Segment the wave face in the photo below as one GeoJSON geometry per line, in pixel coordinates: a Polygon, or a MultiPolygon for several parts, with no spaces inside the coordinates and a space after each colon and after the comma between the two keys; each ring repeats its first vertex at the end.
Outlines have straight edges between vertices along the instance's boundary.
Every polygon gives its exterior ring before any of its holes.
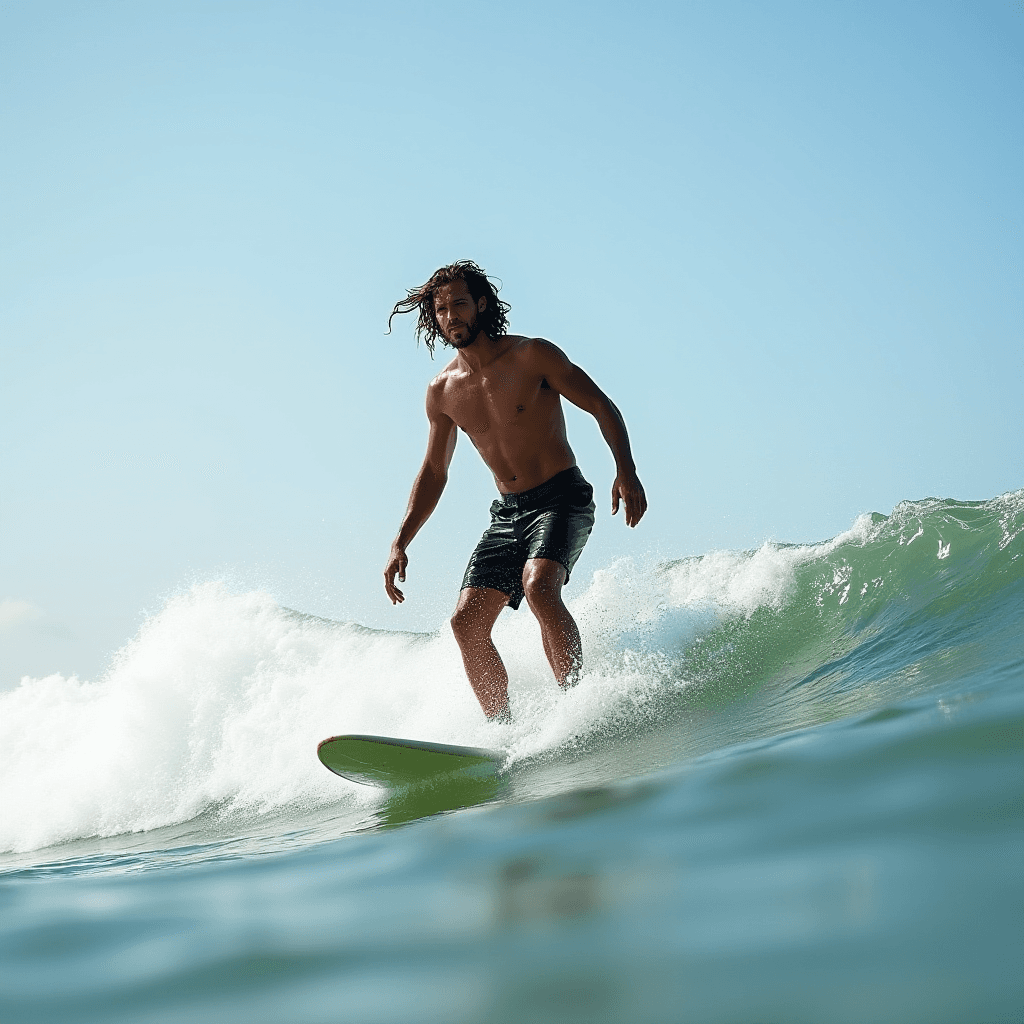
{"type": "Polygon", "coordinates": [[[59,676],[24,680],[18,689],[0,696],[0,852],[31,851],[78,839],[144,832],[195,820],[225,830],[287,809],[321,817],[325,808],[369,809],[375,794],[327,774],[314,756],[319,739],[346,731],[507,748],[512,769],[542,762],[557,750],[578,757],[597,750],[605,778],[644,774],[714,749],[893,705],[958,681],[977,687],[1024,667],[1024,490],[982,503],[931,499],[900,504],[890,516],[861,516],[848,532],[815,546],[768,543],[753,552],[720,552],[646,567],[627,560],[595,572],[590,587],[570,605],[580,624],[586,659],[580,686],[560,694],[543,659],[537,627],[529,612],[503,613],[494,635],[512,677],[513,726],[486,724],[465,679],[451,631],[423,634],[379,631],[302,614],[282,607],[264,592],[236,593],[213,581],[174,598],[117,654],[105,676],[93,682],[59,676]]]}

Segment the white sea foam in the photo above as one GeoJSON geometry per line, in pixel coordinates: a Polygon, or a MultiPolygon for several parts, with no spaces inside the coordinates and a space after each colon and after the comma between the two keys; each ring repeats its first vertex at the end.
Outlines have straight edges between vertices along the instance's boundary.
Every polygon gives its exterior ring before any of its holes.
{"type": "Polygon", "coordinates": [[[557,689],[545,660],[535,619],[526,609],[501,615],[494,636],[511,674],[514,726],[486,724],[469,687],[449,628],[430,635],[382,632],[308,616],[283,608],[266,593],[234,593],[218,582],[203,584],[169,601],[119,653],[105,675],[94,683],[56,675],[30,680],[0,698],[0,851],[25,851],[80,837],[146,830],[188,820],[215,807],[221,816],[270,812],[287,806],[369,801],[374,792],[329,775],[314,757],[317,741],[336,733],[369,733],[502,748],[515,760],[549,750],[634,710],[669,684],[673,651],[723,616],[750,615],[757,607],[785,602],[798,564],[826,553],[838,543],[866,539],[868,526],[860,520],[851,531],[823,545],[796,548],[767,544],[754,553],[720,552],[659,567],[623,561],[595,573],[589,587],[571,605],[581,627],[586,654],[584,682],[566,694],[557,689]]]}

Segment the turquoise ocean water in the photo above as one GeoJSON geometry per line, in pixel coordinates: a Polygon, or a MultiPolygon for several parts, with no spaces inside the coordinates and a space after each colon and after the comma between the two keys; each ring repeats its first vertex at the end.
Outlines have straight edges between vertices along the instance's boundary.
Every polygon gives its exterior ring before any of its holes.
{"type": "Polygon", "coordinates": [[[513,676],[513,726],[486,725],[474,704],[451,635],[378,632],[282,609],[268,596],[206,584],[168,602],[94,683],[52,675],[0,696],[0,1021],[14,1022],[775,1022],[1019,1022],[1024,1010],[1024,490],[983,502],[917,501],[857,521],[848,532],[820,545],[772,545],[652,565],[621,562],[598,571],[574,603],[588,658],[581,686],[562,696],[552,684],[529,612],[502,614],[496,638],[513,676]],[[316,741],[344,731],[505,748],[509,755],[497,782],[382,793],[333,777],[315,761],[316,741]]]}

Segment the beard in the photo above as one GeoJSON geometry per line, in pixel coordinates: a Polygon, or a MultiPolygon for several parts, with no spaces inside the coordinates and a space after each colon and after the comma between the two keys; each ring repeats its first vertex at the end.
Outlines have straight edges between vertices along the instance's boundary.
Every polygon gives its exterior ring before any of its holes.
{"type": "MultiPolygon", "coordinates": [[[[460,339],[449,337],[447,333],[443,335],[444,342],[449,346],[458,350],[470,346],[480,332],[479,316],[475,311],[472,319],[465,325],[466,329],[465,337],[460,339]]],[[[449,327],[449,330],[456,328],[464,325],[454,325],[449,327]]]]}

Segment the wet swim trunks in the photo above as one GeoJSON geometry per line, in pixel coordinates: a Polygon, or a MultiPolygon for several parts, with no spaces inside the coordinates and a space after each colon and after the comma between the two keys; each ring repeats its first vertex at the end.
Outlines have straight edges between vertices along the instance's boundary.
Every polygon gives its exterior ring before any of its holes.
{"type": "Polygon", "coordinates": [[[593,528],[595,517],[592,488],[577,467],[572,467],[557,474],[538,487],[519,493],[503,495],[490,506],[491,522],[470,559],[461,588],[476,587],[495,589],[509,595],[509,606],[517,610],[523,598],[522,575],[526,561],[532,558],[545,558],[557,561],[566,568],[566,582],[593,528]]]}

